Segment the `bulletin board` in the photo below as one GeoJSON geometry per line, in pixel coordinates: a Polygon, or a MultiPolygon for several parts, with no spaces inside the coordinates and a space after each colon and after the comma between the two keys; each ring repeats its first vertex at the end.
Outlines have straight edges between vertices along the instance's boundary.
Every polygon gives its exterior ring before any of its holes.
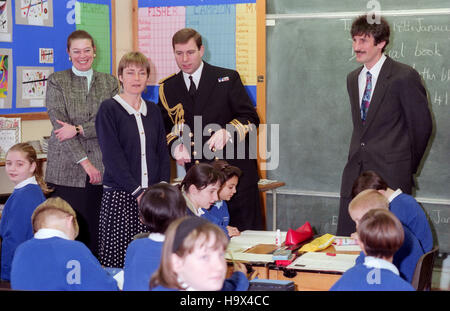
{"type": "Polygon", "coordinates": [[[68,58],[66,42],[69,34],[75,30],[81,29],[89,32],[94,38],[96,46],[96,58],[92,68],[97,71],[111,73],[114,66],[113,36],[114,8],[115,0],[9,0],[0,2],[0,115],[25,119],[41,119],[48,118],[45,106],[46,82],[48,77],[52,72],[65,70],[73,66],[68,58]]]}
{"type": "Polygon", "coordinates": [[[134,0],[134,48],[140,51],[149,58],[151,65],[151,75],[145,98],[154,102],[158,102],[158,81],[170,75],[179,71],[175,61],[171,40],[174,33],[184,27],[195,28],[202,36],[203,44],[205,48],[204,60],[213,65],[233,69],[238,71],[254,105],[258,106],[260,102],[257,93],[258,76],[263,83],[263,73],[258,72],[258,63],[265,63],[258,50],[259,45],[265,51],[265,39],[258,41],[258,35],[265,36],[264,29],[265,1],[249,0],[134,0]]]}

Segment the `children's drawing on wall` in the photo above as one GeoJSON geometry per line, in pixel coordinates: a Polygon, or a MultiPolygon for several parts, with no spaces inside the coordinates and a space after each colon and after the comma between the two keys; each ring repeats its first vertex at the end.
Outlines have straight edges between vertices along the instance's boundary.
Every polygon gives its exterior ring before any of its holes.
{"type": "Polygon", "coordinates": [[[7,2],[6,0],[4,1],[0,1],[0,32],[5,33],[9,32],[8,31],[8,23],[7,6],[7,2]]]}
{"type": "Polygon", "coordinates": [[[52,48],[39,48],[39,62],[42,63],[48,63],[53,64],[54,60],[54,53],[52,48]]]}
{"type": "Polygon", "coordinates": [[[11,12],[11,0],[0,0],[0,41],[6,41],[8,42],[12,41],[12,36],[11,34],[12,30],[11,21],[12,23],[11,12]]]}
{"type": "Polygon", "coordinates": [[[12,100],[12,85],[13,85],[12,81],[13,70],[10,68],[14,68],[12,62],[12,49],[0,49],[0,108],[11,108],[12,100]]]}
{"type": "Polygon", "coordinates": [[[23,70],[22,75],[22,85],[23,83],[22,92],[22,99],[34,99],[45,98],[46,91],[47,79],[49,75],[49,70],[23,70]]]}
{"type": "Polygon", "coordinates": [[[17,66],[17,100],[16,107],[45,107],[45,98],[46,94],[47,80],[49,76],[53,71],[53,67],[23,67],[17,66]]]}
{"type": "Polygon", "coordinates": [[[53,6],[52,0],[16,0],[16,23],[19,24],[29,25],[48,26],[53,26],[53,6]]]}
{"type": "Polygon", "coordinates": [[[0,98],[6,98],[8,94],[8,55],[0,55],[0,98]]]}

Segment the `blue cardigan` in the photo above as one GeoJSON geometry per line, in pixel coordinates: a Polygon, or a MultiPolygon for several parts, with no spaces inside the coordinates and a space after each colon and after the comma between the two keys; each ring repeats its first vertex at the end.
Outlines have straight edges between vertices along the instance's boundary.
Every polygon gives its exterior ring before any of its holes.
{"type": "Polygon", "coordinates": [[[364,264],[360,263],[346,271],[338,281],[331,287],[330,291],[414,291],[412,285],[407,282],[393,272],[387,269],[378,269],[366,267],[364,264]],[[375,279],[371,279],[371,274],[380,273],[375,279]]]}
{"type": "MultiPolygon", "coordinates": [[[[144,189],[136,190],[139,189],[142,183],[141,176],[141,151],[140,138],[136,121],[134,115],[128,113],[114,98],[103,101],[98,111],[95,124],[100,147],[102,152],[105,170],[103,178],[103,184],[113,190],[124,190],[137,197],[142,193],[144,189]]],[[[170,162],[168,149],[166,143],[166,138],[165,131],[160,111],[154,103],[150,102],[146,102],[147,114],[141,116],[146,139],[146,148],[145,152],[147,164],[148,186],[163,181],[168,182],[170,177],[170,162]]]]}
{"type": "Polygon", "coordinates": [[[433,238],[430,226],[425,213],[422,208],[416,200],[410,195],[402,193],[391,201],[390,205],[390,209],[396,216],[405,226],[409,228],[419,241],[425,253],[432,250],[433,246],[433,238]]]}
{"type": "Polygon", "coordinates": [[[4,207],[0,223],[0,236],[2,237],[1,258],[1,279],[6,280],[10,280],[11,264],[17,247],[23,242],[32,238],[33,236],[33,231],[31,221],[32,214],[37,206],[43,202],[45,198],[41,189],[37,184],[29,184],[21,188],[15,189],[8,199],[4,207]]]}
{"type": "Polygon", "coordinates": [[[43,239],[38,239],[34,238],[26,242],[19,246],[13,261],[11,275],[11,288],[17,290],[39,290],[62,291],[85,291],[89,290],[106,291],[114,291],[118,290],[117,282],[107,272],[100,264],[87,247],[81,242],[69,240],[57,237],[43,239]]]}

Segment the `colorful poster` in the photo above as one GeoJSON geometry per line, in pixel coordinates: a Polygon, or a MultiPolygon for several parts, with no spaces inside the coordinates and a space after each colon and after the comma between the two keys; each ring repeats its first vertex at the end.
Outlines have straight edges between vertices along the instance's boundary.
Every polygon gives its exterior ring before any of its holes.
{"type": "Polygon", "coordinates": [[[45,107],[45,98],[46,94],[47,80],[50,74],[54,71],[53,67],[28,67],[16,66],[17,76],[17,92],[16,107],[24,108],[35,107],[45,107]]]}
{"type": "Polygon", "coordinates": [[[8,42],[12,41],[12,22],[11,5],[11,1],[9,0],[0,0],[0,41],[3,41],[8,42]]]}
{"type": "Polygon", "coordinates": [[[157,85],[161,79],[179,71],[174,58],[172,43],[171,39],[174,33],[180,29],[185,27],[185,7],[151,7],[149,8],[140,8],[138,12],[138,49],[149,59],[151,66],[151,75],[149,81],[149,85],[157,85]]]}
{"type": "Polygon", "coordinates": [[[39,62],[42,63],[48,63],[53,64],[54,60],[54,52],[52,48],[39,48],[39,62]]]}
{"type": "Polygon", "coordinates": [[[53,27],[53,0],[16,0],[16,24],[30,25],[43,26],[53,27]]]}
{"type": "Polygon", "coordinates": [[[0,55],[0,98],[7,98],[8,94],[8,55],[0,55]]]}
{"type": "Polygon", "coordinates": [[[22,70],[22,99],[45,99],[47,80],[50,73],[49,70],[32,69],[30,70],[22,70]]]}

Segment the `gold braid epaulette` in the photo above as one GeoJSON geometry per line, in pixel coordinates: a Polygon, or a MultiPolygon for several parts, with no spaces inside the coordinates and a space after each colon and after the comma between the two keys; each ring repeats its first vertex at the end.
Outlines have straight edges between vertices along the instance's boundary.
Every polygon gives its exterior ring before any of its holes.
{"type": "Polygon", "coordinates": [[[171,141],[180,136],[180,132],[182,131],[184,123],[184,111],[183,107],[181,103],[179,103],[172,108],[170,108],[167,102],[164,92],[164,82],[175,75],[175,73],[159,81],[159,95],[161,102],[163,106],[167,111],[170,118],[174,125],[178,125],[166,136],[168,145],[171,141]]]}
{"type": "Polygon", "coordinates": [[[251,131],[251,125],[250,121],[246,121],[249,123],[247,125],[243,125],[241,122],[236,119],[231,120],[233,121],[228,122],[235,127],[239,135],[239,141],[241,141],[245,139],[246,134],[250,131],[251,131]]]}

